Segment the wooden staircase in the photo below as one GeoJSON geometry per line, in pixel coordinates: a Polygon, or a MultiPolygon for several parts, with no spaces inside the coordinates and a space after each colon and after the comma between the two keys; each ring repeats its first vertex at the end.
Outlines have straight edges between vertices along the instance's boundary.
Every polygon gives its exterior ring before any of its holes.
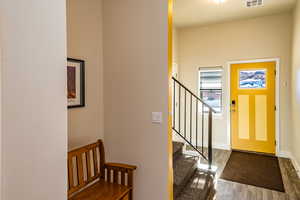
{"type": "Polygon", "coordinates": [[[183,152],[184,143],[178,142],[173,142],[173,158],[174,180],[174,200],[207,200],[212,199],[214,192],[214,182],[215,174],[208,170],[200,169],[198,166],[199,160],[199,156],[188,155],[183,152]]]}

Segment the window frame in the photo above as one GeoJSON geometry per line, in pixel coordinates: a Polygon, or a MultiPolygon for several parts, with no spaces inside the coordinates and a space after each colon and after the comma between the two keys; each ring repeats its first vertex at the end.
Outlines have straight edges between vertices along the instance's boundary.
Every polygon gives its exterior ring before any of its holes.
{"type": "MultiPolygon", "coordinates": [[[[218,115],[222,115],[224,110],[223,105],[224,91],[223,83],[224,85],[224,70],[222,66],[214,66],[212,67],[199,67],[198,70],[198,95],[201,99],[201,91],[220,91],[221,96],[220,99],[220,111],[217,111],[216,114],[218,115]],[[201,72],[205,72],[206,71],[220,71],[221,73],[221,80],[220,78],[221,85],[220,89],[213,89],[215,88],[207,89],[201,89],[201,72]]],[[[208,111],[204,111],[204,113],[208,113],[208,111]]]]}

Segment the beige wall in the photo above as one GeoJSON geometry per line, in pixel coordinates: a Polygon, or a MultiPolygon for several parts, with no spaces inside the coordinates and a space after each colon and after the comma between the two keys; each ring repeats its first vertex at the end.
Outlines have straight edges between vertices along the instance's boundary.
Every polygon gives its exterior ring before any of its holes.
{"type": "Polygon", "coordinates": [[[128,0],[124,1],[114,0],[104,0],[104,56],[105,120],[105,143],[107,155],[107,160],[135,164],[138,166],[135,176],[134,199],[139,200],[168,200],[168,124],[167,120],[168,110],[168,28],[168,1],[154,0],[128,0]],[[152,124],[151,119],[151,112],[159,111],[163,113],[163,124],[152,124]]]}
{"type": "Polygon", "coordinates": [[[96,141],[98,139],[102,139],[104,127],[103,122],[103,78],[102,37],[102,0],[67,0],[67,22],[68,26],[67,33],[67,51],[68,57],[85,60],[86,86],[86,107],[81,108],[68,109],[68,145],[70,149],[96,141]]]}
{"type": "MultiPolygon", "coordinates": [[[[293,44],[292,77],[291,99],[291,114],[292,122],[293,122],[291,139],[292,151],[291,151],[294,162],[294,164],[298,170],[300,170],[299,166],[300,162],[300,145],[299,147],[300,141],[299,127],[300,111],[300,3],[298,0],[294,13],[294,23],[293,44]]],[[[299,175],[300,177],[300,172],[299,175]]]]}
{"type": "MultiPolygon", "coordinates": [[[[291,61],[290,62],[291,50],[292,28],[292,15],[291,13],[244,20],[211,25],[200,27],[192,27],[179,29],[179,52],[180,80],[197,94],[198,82],[198,67],[224,66],[224,88],[223,103],[228,104],[229,91],[227,62],[231,61],[267,58],[280,58],[281,63],[280,76],[280,88],[281,92],[280,97],[280,110],[281,114],[280,129],[282,135],[280,146],[282,151],[289,151],[290,126],[288,118],[289,116],[289,93],[291,61]]],[[[214,146],[221,148],[229,148],[229,142],[227,137],[228,109],[226,105],[223,115],[215,117],[214,124],[214,146]]]]}
{"type": "Polygon", "coordinates": [[[177,28],[174,27],[173,30],[173,34],[172,41],[173,39],[172,47],[173,55],[172,53],[173,59],[173,63],[174,63],[178,64],[179,62],[179,43],[178,32],[177,28]]]}
{"type": "MultiPolygon", "coordinates": [[[[3,198],[2,187],[2,114],[0,116],[0,200],[4,199],[3,198]]],[[[1,39],[0,40],[0,113],[2,113],[2,65],[3,60],[2,57],[2,50],[1,39]]],[[[1,18],[0,21],[0,38],[1,38],[1,34],[2,32],[1,27],[2,29],[1,22],[1,18]]]]}
{"type": "Polygon", "coordinates": [[[1,74],[2,106],[2,134],[1,138],[2,160],[2,200],[15,200],[19,199],[30,200],[67,200],[67,172],[66,168],[67,150],[67,112],[66,89],[66,18],[66,9],[65,2],[60,0],[50,0],[46,1],[34,0],[21,1],[15,0],[0,0],[0,22],[1,26],[0,41],[2,52],[1,74]]]}

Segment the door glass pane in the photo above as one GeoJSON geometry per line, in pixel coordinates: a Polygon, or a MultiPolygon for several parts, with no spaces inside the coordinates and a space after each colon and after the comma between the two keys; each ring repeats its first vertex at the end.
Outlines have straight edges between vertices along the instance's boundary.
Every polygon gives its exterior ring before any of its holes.
{"type": "Polygon", "coordinates": [[[239,88],[244,89],[265,89],[266,87],[266,69],[261,69],[257,70],[240,70],[239,73],[239,88]]]}

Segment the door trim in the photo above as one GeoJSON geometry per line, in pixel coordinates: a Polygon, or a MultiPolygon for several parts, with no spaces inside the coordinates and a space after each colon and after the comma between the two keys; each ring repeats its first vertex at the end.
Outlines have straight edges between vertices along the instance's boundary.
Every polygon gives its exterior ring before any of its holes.
{"type": "Polygon", "coordinates": [[[227,144],[230,149],[232,148],[231,139],[231,115],[230,110],[231,90],[231,65],[234,64],[252,63],[267,62],[275,62],[276,64],[275,88],[276,93],[275,96],[275,103],[276,107],[275,116],[275,128],[276,148],[275,146],[276,151],[275,155],[279,155],[280,153],[281,132],[280,129],[280,72],[280,58],[267,58],[263,59],[243,60],[231,61],[227,62],[227,70],[228,70],[227,74],[228,82],[227,81],[228,87],[228,94],[225,105],[228,110],[227,115],[227,138],[228,144],[227,144]]]}
{"type": "Polygon", "coordinates": [[[173,0],[168,0],[168,85],[169,89],[168,94],[168,142],[168,182],[167,186],[168,194],[168,198],[169,200],[173,200],[174,199],[173,190],[173,155],[172,136],[173,135],[172,128],[172,95],[173,97],[172,90],[172,65],[173,61],[172,57],[173,53],[172,51],[173,47],[172,48],[173,34],[173,0]]]}

